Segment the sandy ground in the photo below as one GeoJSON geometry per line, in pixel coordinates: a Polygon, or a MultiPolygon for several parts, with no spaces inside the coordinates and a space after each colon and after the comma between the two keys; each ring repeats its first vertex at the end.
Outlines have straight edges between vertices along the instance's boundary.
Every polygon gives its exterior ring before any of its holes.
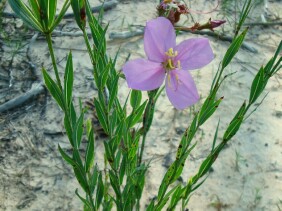
{"type": "MultiPolygon", "coordinates": [[[[62,114],[55,103],[47,93],[43,93],[31,102],[0,116],[0,210],[82,210],[81,203],[74,193],[78,185],[70,167],[62,160],[57,149],[58,142],[66,151],[70,149],[62,124],[62,114]]],[[[269,93],[267,97],[256,113],[249,118],[219,157],[204,185],[196,191],[192,197],[188,208],[193,211],[210,210],[282,210],[282,100],[281,93],[282,74],[278,73],[269,83],[264,93],[269,93]]],[[[255,26],[250,29],[246,42],[256,49],[260,53],[252,53],[242,49],[228,68],[226,73],[237,72],[225,82],[218,95],[225,97],[217,113],[202,127],[196,137],[198,144],[188,160],[182,178],[185,183],[197,170],[201,162],[209,152],[212,143],[212,139],[219,117],[220,119],[220,137],[240,105],[247,99],[252,79],[261,65],[265,64],[272,55],[282,36],[282,26],[265,27],[255,26]]],[[[0,43],[0,104],[28,91],[34,84],[41,81],[41,66],[50,68],[51,64],[46,42],[40,38],[27,47],[34,32],[26,31],[21,21],[4,20],[3,29],[16,41],[0,43]]],[[[183,111],[178,111],[173,108],[163,92],[157,104],[155,117],[151,131],[148,135],[145,151],[145,160],[153,159],[147,175],[147,181],[142,200],[143,207],[155,196],[162,177],[173,158],[182,134],[192,118],[191,114],[199,109],[200,104],[183,111]]],[[[75,99],[81,97],[83,101],[91,100],[97,94],[92,81],[91,67],[82,37],[59,36],[53,39],[61,73],[64,68],[68,51],[72,48],[75,71],[75,99]]],[[[112,10],[105,12],[103,24],[110,22],[109,32],[126,31],[130,29],[130,25],[144,25],[145,21],[155,17],[156,1],[122,1],[112,10]]],[[[199,92],[203,98],[207,95],[213,77],[229,43],[208,36],[215,55],[214,61],[206,67],[193,73],[199,92]]],[[[129,53],[132,58],[144,57],[142,35],[124,40],[108,40],[108,53],[113,56],[119,47],[121,52],[118,60],[117,69],[122,66],[129,53]]],[[[194,1],[189,2],[194,10],[208,11],[215,7],[216,1],[194,1]]],[[[282,3],[278,1],[269,2],[270,18],[281,18],[282,3]]],[[[64,20],[57,30],[72,32],[78,31],[73,20],[64,20]]],[[[103,141],[97,137],[96,146],[97,156],[96,161],[102,169],[103,157],[103,141]]],[[[206,15],[193,15],[195,21],[207,20],[209,17],[220,18],[225,14],[222,10],[206,15]]],[[[129,91],[125,81],[120,82],[120,97],[124,100],[129,91]]],[[[263,9],[258,6],[249,21],[257,22],[263,9]]],[[[177,41],[199,36],[185,33],[178,36],[177,41]]],[[[228,23],[223,27],[226,34],[232,34],[232,26],[228,23]]],[[[232,12],[225,17],[230,21],[235,19],[232,12]]],[[[92,1],[94,6],[100,2],[92,1]]],[[[5,11],[11,11],[8,6],[5,11]]]]}

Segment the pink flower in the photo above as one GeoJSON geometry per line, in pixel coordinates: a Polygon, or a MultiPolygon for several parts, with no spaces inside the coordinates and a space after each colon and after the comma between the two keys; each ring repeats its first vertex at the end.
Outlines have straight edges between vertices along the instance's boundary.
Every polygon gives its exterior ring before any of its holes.
{"type": "Polygon", "coordinates": [[[158,18],[147,22],[144,37],[144,49],[148,59],[137,59],[127,62],[122,69],[125,75],[129,87],[133,89],[147,91],[159,88],[165,79],[167,96],[176,109],[183,109],[194,104],[200,99],[193,79],[188,70],[198,69],[210,63],[214,57],[207,38],[195,38],[186,40],[177,45],[176,44],[176,35],[173,27],[169,20],[163,17],[158,18]]]}

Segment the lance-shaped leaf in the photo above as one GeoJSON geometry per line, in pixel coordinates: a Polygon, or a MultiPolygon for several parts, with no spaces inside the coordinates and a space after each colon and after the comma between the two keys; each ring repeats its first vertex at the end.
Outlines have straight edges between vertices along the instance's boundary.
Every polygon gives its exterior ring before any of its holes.
{"type": "Polygon", "coordinates": [[[74,145],[76,149],[80,149],[79,148],[81,141],[83,133],[83,125],[84,115],[84,111],[82,111],[79,118],[78,119],[75,126],[73,130],[73,139],[74,145]]]}
{"type": "Polygon", "coordinates": [[[174,210],[178,202],[181,198],[181,197],[185,190],[185,188],[181,188],[181,185],[178,185],[173,194],[171,198],[171,200],[168,210],[174,210]]]}
{"type": "Polygon", "coordinates": [[[251,104],[255,102],[262,92],[265,86],[267,81],[265,81],[265,74],[264,69],[262,66],[259,71],[255,77],[252,83],[250,94],[249,101],[250,105],[251,104]]]}
{"type": "Polygon", "coordinates": [[[102,178],[102,174],[99,174],[98,181],[98,183],[96,193],[96,205],[95,203],[97,210],[98,210],[101,204],[104,194],[104,186],[102,178]]]}
{"type": "Polygon", "coordinates": [[[106,157],[110,165],[113,166],[114,162],[114,155],[112,149],[110,145],[110,141],[104,141],[104,144],[106,157]]]}
{"type": "Polygon", "coordinates": [[[244,102],[235,116],[230,123],[227,129],[224,134],[223,139],[224,142],[227,142],[229,140],[236,134],[240,127],[244,117],[246,110],[246,103],[244,102]]]}
{"type": "Polygon", "coordinates": [[[95,99],[94,98],[94,103],[96,110],[99,122],[103,128],[106,134],[107,132],[107,135],[109,130],[108,128],[108,124],[107,117],[104,110],[103,109],[99,101],[95,99]]]}
{"type": "MultiPolygon", "coordinates": [[[[57,1],[58,0],[50,0],[46,2],[48,3],[47,4],[48,14],[47,12],[48,18],[48,28],[50,29],[54,23],[56,15],[57,1]]],[[[45,1],[47,0],[43,0],[45,1]]]]}
{"type": "Polygon", "coordinates": [[[223,99],[223,97],[220,98],[220,99],[210,104],[206,107],[204,111],[203,112],[201,108],[201,113],[200,111],[198,122],[199,126],[203,124],[216,110],[223,99]]]}
{"type": "Polygon", "coordinates": [[[46,86],[52,96],[56,101],[63,111],[65,111],[65,103],[64,99],[63,94],[60,90],[58,86],[54,81],[49,75],[45,69],[43,67],[42,71],[45,83],[46,86]]]}
{"type": "Polygon", "coordinates": [[[73,11],[75,19],[79,28],[83,31],[85,30],[86,20],[86,4],[85,0],[71,0],[71,4],[73,11]]]}
{"type": "Polygon", "coordinates": [[[76,165],[74,160],[68,155],[66,154],[60,146],[58,143],[58,148],[61,155],[66,162],[73,166],[75,166],[76,165]]]}
{"type": "Polygon", "coordinates": [[[142,92],[139,90],[133,90],[131,91],[130,102],[131,106],[133,109],[139,107],[140,104],[142,99],[142,92]]]}
{"type": "Polygon", "coordinates": [[[39,16],[39,12],[35,13],[25,4],[21,1],[23,0],[8,0],[9,3],[11,7],[17,16],[18,16],[29,26],[39,31],[43,32],[43,29],[40,22],[39,16]]]}
{"type": "Polygon", "coordinates": [[[63,17],[68,8],[70,4],[69,0],[65,0],[65,2],[59,14],[56,19],[56,12],[57,0],[28,0],[29,6],[25,4],[22,0],[9,0],[9,5],[10,3],[11,7],[15,13],[17,15],[29,26],[43,33],[47,34],[53,31],[54,29],[59,23],[63,17]]]}
{"type": "Polygon", "coordinates": [[[89,210],[91,210],[91,205],[86,199],[79,195],[78,190],[77,188],[75,192],[75,193],[80,199],[89,210]]]}
{"type": "Polygon", "coordinates": [[[56,16],[55,20],[49,30],[51,32],[53,31],[56,26],[60,23],[66,12],[70,5],[70,0],[65,0],[64,4],[60,12],[59,12],[58,16],[56,16]]]}
{"type": "Polygon", "coordinates": [[[68,109],[70,106],[70,104],[72,100],[72,96],[73,82],[74,78],[73,71],[73,67],[72,56],[71,51],[68,56],[67,62],[65,70],[64,81],[64,94],[67,107],[68,109]]]}
{"type": "Polygon", "coordinates": [[[97,20],[92,13],[91,7],[88,0],[86,0],[86,13],[87,15],[90,28],[93,40],[96,47],[97,49],[99,46],[100,45],[104,45],[104,43],[101,43],[101,39],[103,39],[102,35],[103,33],[103,29],[100,25],[97,20]]]}
{"type": "Polygon", "coordinates": [[[147,102],[146,100],[140,107],[135,110],[133,110],[133,112],[127,119],[127,121],[126,119],[129,128],[134,126],[141,118],[146,106],[147,102]]]}
{"type": "Polygon", "coordinates": [[[138,134],[133,141],[131,146],[130,146],[128,155],[129,161],[131,161],[136,157],[138,148],[138,145],[141,134],[138,134]]]}
{"type": "Polygon", "coordinates": [[[94,158],[94,136],[93,127],[92,129],[91,127],[90,132],[88,136],[88,140],[85,156],[85,171],[88,172],[91,168],[93,166],[94,158]]]}
{"type": "Polygon", "coordinates": [[[108,105],[108,110],[112,110],[111,109],[113,106],[115,100],[117,96],[118,90],[118,86],[119,76],[116,76],[114,80],[113,81],[112,85],[109,90],[110,94],[108,105]]]}
{"type": "Polygon", "coordinates": [[[240,48],[242,44],[248,29],[245,29],[239,36],[235,38],[231,44],[224,57],[222,63],[222,69],[223,69],[229,64],[240,48]]]}
{"type": "Polygon", "coordinates": [[[96,186],[98,177],[100,173],[99,174],[98,167],[96,164],[93,170],[93,172],[91,176],[89,181],[90,189],[91,194],[93,194],[94,191],[96,186]]]}
{"type": "Polygon", "coordinates": [[[176,154],[176,160],[180,159],[181,156],[185,153],[189,146],[196,132],[197,126],[198,113],[194,118],[189,128],[188,127],[183,135],[176,154]]]}
{"type": "Polygon", "coordinates": [[[64,120],[64,125],[67,135],[72,146],[73,147],[74,147],[73,134],[73,128],[76,126],[72,126],[69,118],[65,113],[64,120]]]}
{"type": "Polygon", "coordinates": [[[116,194],[117,198],[121,198],[120,186],[118,178],[117,178],[112,170],[109,171],[110,181],[111,185],[114,190],[115,194],[116,194]]]}
{"type": "Polygon", "coordinates": [[[176,186],[170,190],[163,198],[160,202],[160,199],[157,205],[156,205],[154,210],[159,211],[161,211],[169,199],[171,195],[175,190],[175,188],[176,190],[178,186],[176,186]]]}
{"type": "Polygon", "coordinates": [[[189,150],[182,155],[181,158],[177,161],[178,163],[175,174],[174,175],[171,180],[171,183],[175,182],[181,175],[185,164],[185,162],[187,158],[190,153],[194,148],[196,146],[196,142],[190,149],[189,147],[189,150]]]}
{"type": "Polygon", "coordinates": [[[89,188],[85,171],[84,170],[82,161],[78,150],[74,148],[73,151],[73,160],[74,160],[76,165],[74,166],[73,167],[74,172],[77,179],[79,183],[85,192],[87,193],[89,192],[89,188]]]}
{"type": "Polygon", "coordinates": [[[102,72],[99,78],[99,84],[100,90],[103,90],[107,82],[109,75],[110,69],[112,68],[112,64],[110,63],[108,63],[102,72]]]}

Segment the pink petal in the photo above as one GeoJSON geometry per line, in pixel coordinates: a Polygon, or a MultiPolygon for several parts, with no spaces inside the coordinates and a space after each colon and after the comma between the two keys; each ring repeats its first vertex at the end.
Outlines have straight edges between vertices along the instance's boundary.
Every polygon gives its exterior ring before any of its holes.
{"type": "Polygon", "coordinates": [[[165,59],[165,51],[166,53],[169,48],[174,48],[176,44],[176,35],[174,29],[174,28],[169,20],[163,17],[158,18],[147,22],[145,29],[144,38],[144,49],[147,56],[149,60],[157,62],[163,62],[165,59]]]}
{"type": "Polygon", "coordinates": [[[165,76],[165,72],[163,68],[161,63],[158,63],[154,62],[144,59],[137,59],[130,61],[125,64],[122,69],[124,73],[129,87],[133,89],[146,91],[153,90],[161,86],[164,80],[165,76]]]}
{"type": "Polygon", "coordinates": [[[178,52],[178,56],[174,59],[177,60],[175,61],[180,60],[181,66],[183,70],[189,70],[198,69],[208,64],[213,60],[214,56],[211,48],[209,42],[209,40],[205,38],[193,38],[184,41],[177,45],[174,50],[178,52]]]}
{"type": "Polygon", "coordinates": [[[166,78],[166,92],[169,99],[175,108],[180,109],[180,110],[192,105],[196,103],[199,99],[199,97],[196,86],[192,77],[188,71],[175,69],[168,73],[168,75],[166,78]]]}

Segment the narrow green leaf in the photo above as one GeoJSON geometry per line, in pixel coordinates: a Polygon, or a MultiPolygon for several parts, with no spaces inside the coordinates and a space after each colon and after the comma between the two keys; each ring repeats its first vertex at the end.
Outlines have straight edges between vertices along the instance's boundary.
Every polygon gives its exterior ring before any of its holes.
{"type": "Polygon", "coordinates": [[[173,194],[171,198],[171,200],[168,210],[174,210],[177,204],[181,198],[181,195],[184,193],[185,189],[186,188],[182,188],[180,187],[182,186],[178,185],[173,194]]]}
{"type": "Polygon", "coordinates": [[[165,205],[169,199],[171,194],[173,193],[178,186],[176,186],[170,190],[163,198],[158,204],[155,208],[156,211],[161,211],[162,209],[165,205]]]}
{"type": "Polygon", "coordinates": [[[212,147],[212,151],[211,149],[212,153],[213,151],[214,150],[217,138],[218,132],[220,121],[219,119],[217,126],[214,136],[212,147]]]}
{"type": "Polygon", "coordinates": [[[70,106],[70,104],[72,100],[72,96],[73,82],[74,78],[73,69],[72,55],[71,52],[70,52],[67,59],[67,62],[65,70],[64,81],[64,94],[67,107],[68,109],[70,106]]]}
{"type": "Polygon", "coordinates": [[[77,195],[87,208],[91,210],[91,206],[89,202],[85,199],[79,195],[78,190],[79,189],[76,189],[75,194],[77,195]]]}
{"type": "Polygon", "coordinates": [[[219,105],[223,99],[223,97],[221,98],[215,102],[210,104],[211,105],[208,105],[205,111],[201,112],[199,116],[198,121],[199,126],[203,124],[208,118],[212,116],[212,115],[217,109],[219,105]]]}
{"type": "Polygon", "coordinates": [[[122,159],[120,166],[119,177],[119,181],[121,185],[123,183],[123,179],[125,175],[126,167],[127,164],[126,163],[127,159],[125,155],[122,159]]]}
{"type": "Polygon", "coordinates": [[[140,106],[140,105],[142,98],[142,92],[138,90],[132,90],[131,92],[130,103],[132,108],[134,109],[140,106]]]}
{"type": "Polygon", "coordinates": [[[70,5],[70,0],[65,0],[64,5],[63,5],[61,10],[58,15],[55,19],[55,20],[52,25],[50,29],[51,33],[54,29],[60,22],[64,16],[66,12],[70,5]]]}
{"type": "Polygon", "coordinates": [[[97,48],[99,47],[101,38],[102,36],[103,31],[102,27],[101,27],[96,19],[92,13],[91,7],[88,0],[86,0],[86,12],[90,28],[93,40],[96,47],[97,48]]]}
{"type": "Polygon", "coordinates": [[[43,32],[43,29],[40,23],[40,19],[38,19],[37,14],[33,14],[33,11],[26,5],[20,0],[8,0],[9,3],[11,7],[17,16],[19,16],[28,26],[33,28],[39,31],[43,32]]]}
{"type": "Polygon", "coordinates": [[[112,64],[110,63],[108,63],[107,66],[106,66],[101,74],[100,78],[99,76],[100,81],[99,84],[100,82],[99,87],[100,85],[100,90],[103,90],[107,82],[109,75],[110,69],[112,68],[112,64]]]}
{"type": "Polygon", "coordinates": [[[57,0],[49,0],[47,1],[48,7],[48,28],[51,28],[54,22],[56,14],[57,2],[57,0]]]}
{"type": "Polygon", "coordinates": [[[73,136],[73,132],[71,122],[70,122],[68,117],[66,114],[64,117],[64,126],[66,130],[67,135],[72,146],[73,147],[74,147],[73,136]]]}
{"type": "Polygon", "coordinates": [[[84,170],[83,164],[78,150],[77,149],[73,149],[73,158],[76,164],[73,168],[75,175],[79,183],[85,192],[87,193],[89,190],[88,182],[87,181],[86,174],[84,170]]]}
{"type": "Polygon", "coordinates": [[[79,149],[83,133],[83,125],[84,115],[84,111],[82,111],[79,118],[78,119],[74,128],[73,133],[73,137],[74,145],[76,149],[79,149]]]}
{"type": "Polygon", "coordinates": [[[58,86],[49,75],[45,69],[43,67],[42,71],[45,84],[50,93],[56,101],[63,111],[65,111],[65,104],[64,100],[63,95],[60,90],[58,86]]]}
{"type": "Polygon", "coordinates": [[[250,94],[249,101],[250,105],[251,104],[255,102],[262,92],[264,88],[265,82],[266,84],[265,79],[264,69],[262,66],[259,71],[255,77],[252,83],[250,94]]]}
{"type": "Polygon", "coordinates": [[[114,162],[114,155],[110,146],[110,141],[104,141],[104,144],[106,157],[110,165],[113,166],[114,162]]]}
{"type": "Polygon", "coordinates": [[[116,98],[118,91],[118,84],[119,78],[117,75],[116,78],[114,80],[110,90],[110,94],[108,106],[108,110],[112,110],[111,109],[113,106],[113,104],[116,98]]]}
{"type": "Polygon", "coordinates": [[[241,27],[244,23],[252,7],[251,2],[252,4],[252,0],[246,0],[243,6],[242,11],[240,14],[239,24],[238,25],[236,29],[235,36],[235,38],[234,36],[235,39],[238,34],[241,28],[241,27]]]}
{"type": "Polygon", "coordinates": [[[76,165],[72,158],[64,152],[62,148],[61,148],[59,144],[58,143],[58,148],[61,155],[66,162],[73,166],[75,166],[76,165]]]}
{"type": "Polygon", "coordinates": [[[141,134],[140,134],[136,135],[136,136],[132,142],[132,144],[129,149],[128,157],[131,162],[134,158],[136,158],[138,147],[138,145],[141,134]]]}
{"type": "Polygon", "coordinates": [[[88,136],[88,140],[85,156],[85,171],[88,172],[91,168],[93,166],[94,158],[94,134],[93,129],[92,127],[88,136]]]}
{"type": "Polygon", "coordinates": [[[73,104],[71,101],[70,111],[70,115],[72,127],[74,128],[76,124],[77,118],[75,109],[73,104]]]}
{"type": "Polygon", "coordinates": [[[75,19],[77,24],[79,28],[83,31],[85,30],[86,18],[85,4],[85,0],[71,0],[71,4],[75,19]]]}
{"type": "Polygon", "coordinates": [[[98,177],[100,173],[99,174],[98,167],[96,164],[93,170],[93,172],[90,178],[90,187],[91,195],[92,195],[95,189],[97,182],[98,177]]]}
{"type": "Polygon", "coordinates": [[[40,19],[41,25],[45,33],[48,32],[49,32],[49,27],[48,29],[49,24],[48,13],[48,1],[44,0],[37,0],[39,3],[40,19]]]}
{"type": "Polygon", "coordinates": [[[109,130],[108,127],[107,117],[105,113],[105,112],[102,108],[99,101],[95,99],[94,98],[94,103],[96,110],[99,122],[103,128],[106,134],[107,132],[107,135],[109,130]]]}
{"type": "Polygon", "coordinates": [[[229,140],[236,134],[240,127],[244,117],[246,109],[246,103],[243,103],[243,104],[235,116],[232,120],[224,134],[223,139],[224,143],[225,142],[229,140]]]}
{"type": "Polygon", "coordinates": [[[115,175],[112,170],[109,171],[110,181],[111,185],[114,190],[115,193],[117,198],[121,198],[121,193],[119,188],[120,188],[119,180],[118,179],[115,175]]]}
{"type": "Polygon", "coordinates": [[[37,0],[28,0],[32,13],[36,18],[38,20],[40,20],[40,18],[39,5],[37,0]]]}
{"type": "Polygon", "coordinates": [[[141,106],[134,111],[133,109],[133,113],[127,118],[127,123],[129,128],[133,127],[137,122],[140,122],[138,121],[142,119],[141,118],[146,107],[147,103],[147,101],[145,101],[141,106]]]}
{"type": "Polygon", "coordinates": [[[223,69],[229,64],[240,48],[243,42],[248,29],[246,29],[236,38],[235,38],[228,49],[223,59],[222,64],[222,69],[223,69]]]}
{"type": "Polygon", "coordinates": [[[104,194],[104,186],[102,178],[102,175],[100,174],[99,173],[98,182],[96,193],[96,206],[97,210],[98,210],[101,204],[104,194]]]}
{"type": "Polygon", "coordinates": [[[179,160],[177,160],[177,165],[176,170],[170,182],[171,183],[175,182],[181,175],[185,164],[185,162],[190,153],[194,148],[195,147],[197,142],[188,150],[188,151],[183,154],[179,160]]]}
{"type": "Polygon", "coordinates": [[[109,123],[110,131],[111,134],[114,134],[115,129],[118,121],[118,117],[117,112],[118,111],[114,110],[109,119],[109,123]]]}

